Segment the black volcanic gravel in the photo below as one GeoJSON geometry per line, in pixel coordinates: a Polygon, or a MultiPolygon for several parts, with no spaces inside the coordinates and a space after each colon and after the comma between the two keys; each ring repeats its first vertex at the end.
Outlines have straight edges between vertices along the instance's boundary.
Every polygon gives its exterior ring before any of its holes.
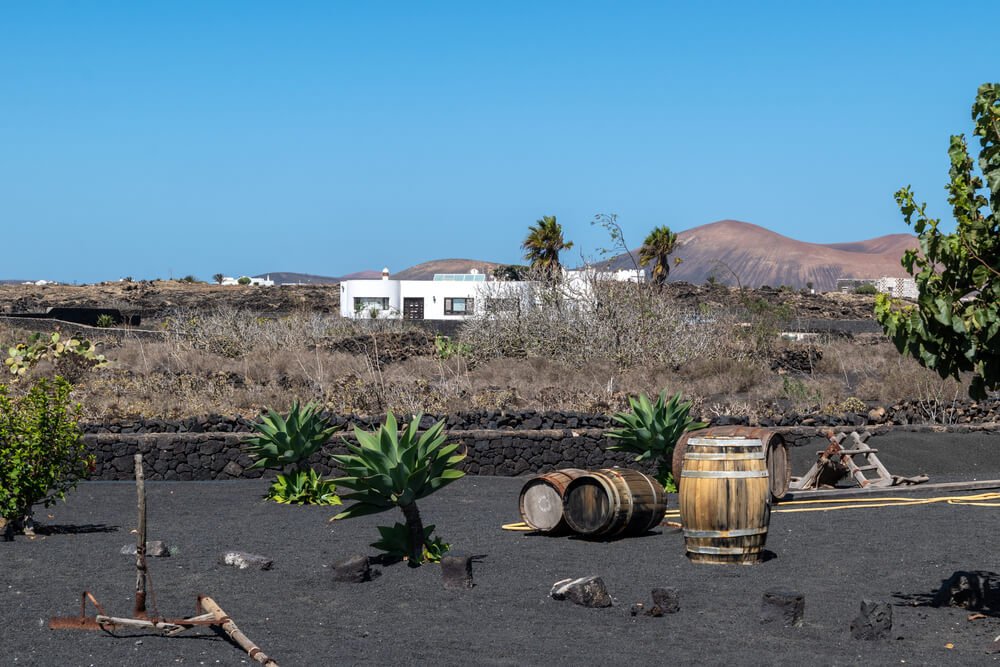
{"type": "MultiPolygon", "coordinates": [[[[267,482],[148,482],[149,539],[162,539],[178,550],[174,557],[149,560],[158,607],[167,617],[192,614],[197,593],[212,595],[248,635],[282,665],[411,665],[707,664],[712,665],[994,664],[1000,658],[985,651],[1000,631],[1000,614],[969,622],[967,610],[916,606],[956,569],[1000,572],[1000,508],[938,504],[877,509],[773,514],[767,546],[774,556],[758,566],[701,566],[686,561],[681,533],[668,528],[640,537],[603,543],[502,531],[501,524],[517,521],[517,496],[525,478],[466,477],[420,504],[425,519],[459,550],[484,555],[475,565],[475,589],[463,591],[444,590],[437,565],[411,569],[402,564],[379,568],[383,575],[365,584],[334,583],[331,564],[355,553],[375,554],[376,524],[402,520],[399,512],[329,524],[334,508],[290,507],[260,501],[267,482]],[[771,587],[797,590],[805,594],[805,626],[788,630],[762,626],[757,618],[762,594],[771,587]],[[593,574],[602,575],[616,603],[609,609],[588,609],[547,597],[554,581],[593,574]],[[848,627],[864,597],[893,602],[893,638],[868,642],[852,640],[848,627]],[[660,618],[629,615],[635,601],[649,605],[651,588],[676,587],[680,594],[680,612],[660,618]],[[275,559],[271,571],[238,571],[217,562],[228,548],[263,554],[275,559]]],[[[84,483],[67,501],[36,514],[48,534],[0,545],[0,665],[248,665],[249,658],[223,638],[202,629],[172,639],[139,632],[107,633],[47,629],[48,616],[76,614],[81,590],[91,590],[112,615],[130,614],[135,580],[133,559],[119,553],[135,524],[135,486],[128,482],[84,483]]],[[[895,474],[928,472],[934,481],[1000,478],[1000,435],[904,434],[880,436],[870,441],[895,474]]],[[[804,473],[813,452],[795,451],[793,473],[804,473]]]]}

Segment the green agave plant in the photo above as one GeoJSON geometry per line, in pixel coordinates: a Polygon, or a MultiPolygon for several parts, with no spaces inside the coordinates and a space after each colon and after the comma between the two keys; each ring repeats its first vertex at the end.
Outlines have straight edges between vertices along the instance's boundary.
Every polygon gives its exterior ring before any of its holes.
{"type": "Polygon", "coordinates": [[[311,468],[307,470],[297,470],[293,472],[279,474],[269,490],[268,498],[282,504],[339,505],[343,503],[336,493],[336,486],[333,480],[322,479],[316,471],[311,468]]]}
{"type": "MultiPolygon", "coordinates": [[[[381,526],[377,527],[381,537],[379,541],[371,544],[371,546],[385,552],[390,558],[401,559],[410,555],[410,530],[407,525],[396,522],[392,527],[381,526]]],[[[431,538],[435,525],[424,526],[424,543],[421,562],[440,562],[441,558],[448,552],[450,545],[446,543],[439,537],[431,538]]]]}
{"type": "Polygon", "coordinates": [[[251,456],[257,459],[251,468],[279,467],[291,465],[304,470],[303,462],[327,443],[339,427],[330,425],[318,412],[318,406],[312,403],[302,406],[295,400],[288,415],[284,417],[273,410],[268,410],[268,415],[259,423],[253,425],[254,430],[259,434],[244,441],[251,456]]]}
{"type": "Polygon", "coordinates": [[[292,471],[279,473],[269,492],[267,497],[281,503],[307,504],[340,504],[339,498],[334,494],[335,486],[334,482],[322,479],[307,463],[309,457],[327,443],[339,427],[330,425],[318,412],[318,406],[312,403],[301,406],[298,401],[294,401],[288,415],[284,417],[271,409],[265,418],[253,427],[257,434],[244,440],[249,454],[256,459],[251,468],[293,467],[292,471]]]}
{"type": "Polygon", "coordinates": [[[654,403],[643,393],[628,399],[632,412],[618,412],[611,418],[622,426],[607,433],[609,437],[617,442],[607,449],[636,453],[635,462],[652,461],[657,465],[657,478],[668,491],[676,491],[671,469],[673,448],[684,432],[707,427],[707,423],[694,421],[689,414],[692,404],[688,402],[681,403],[681,394],[677,393],[668,402],[664,390],[654,403]]]}
{"type": "MultiPolygon", "coordinates": [[[[355,428],[358,445],[347,444],[348,454],[334,455],[334,459],[345,474],[333,481],[351,491],[342,497],[355,503],[332,519],[337,520],[378,513],[399,506],[406,520],[406,554],[412,567],[424,561],[424,551],[435,549],[428,530],[424,528],[416,502],[465,475],[455,467],[467,456],[464,452],[458,453],[459,444],[445,445],[444,421],[435,424],[418,437],[421,415],[414,417],[406,428],[401,431],[391,410],[387,415],[385,424],[372,434],[355,428]]],[[[380,527],[385,542],[386,535],[380,527]]]]}

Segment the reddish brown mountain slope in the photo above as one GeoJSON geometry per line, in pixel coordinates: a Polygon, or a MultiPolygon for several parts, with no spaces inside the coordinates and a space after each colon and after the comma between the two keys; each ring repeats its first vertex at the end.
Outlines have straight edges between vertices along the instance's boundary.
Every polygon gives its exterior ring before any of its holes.
{"type": "Polygon", "coordinates": [[[478,260],[462,259],[443,259],[434,260],[415,265],[392,275],[392,279],[409,280],[431,280],[434,274],[446,274],[469,273],[471,269],[477,269],[480,273],[489,274],[494,267],[499,266],[497,263],[478,260]]]}
{"type": "MultiPolygon", "coordinates": [[[[917,246],[916,237],[904,234],[897,234],[853,243],[819,244],[797,241],[753,224],[731,220],[723,220],[678,233],[678,246],[673,256],[684,260],[679,266],[672,266],[670,273],[670,281],[705,282],[712,276],[719,282],[734,285],[739,281],[744,287],[756,287],[761,285],[803,287],[810,282],[818,291],[834,290],[837,278],[875,278],[885,276],[906,277],[899,261],[905,249],[917,246]]],[[[615,268],[630,268],[631,262],[625,254],[610,261],[615,268]]]]}

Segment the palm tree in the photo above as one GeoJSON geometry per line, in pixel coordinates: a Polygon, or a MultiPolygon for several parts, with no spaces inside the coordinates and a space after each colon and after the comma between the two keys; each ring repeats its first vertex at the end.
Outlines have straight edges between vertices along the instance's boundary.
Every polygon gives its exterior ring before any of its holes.
{"type": "Polygon", "coordinates": [[[559,251],[572,248],[573,243],[564,241],[562,229],[555,216],[544,216],[533,225],[529,227],[529,232],[522,245],[525,259],[529,261],[533,269],[541,269],[550,277],[557,275],[561,268],[559,257],[559,251]]]}
{"type": "Polygon", "coordinates": [[[223,281],[225,276],[221,273],[216,273],[218,274],[214,274],[213,279],[214,279],[216,283],[221,285],[223,281]]]}
{"type": "Polygon", "coordinates": [[[666,282],[669,274],[669,255],[675,250],[677,235],[665,226],[660,226],[653,229],[647,237],[639,251],[639,264],[643,267],[653,262],[652,277],[654,284],[660,286],[666,282]]]}

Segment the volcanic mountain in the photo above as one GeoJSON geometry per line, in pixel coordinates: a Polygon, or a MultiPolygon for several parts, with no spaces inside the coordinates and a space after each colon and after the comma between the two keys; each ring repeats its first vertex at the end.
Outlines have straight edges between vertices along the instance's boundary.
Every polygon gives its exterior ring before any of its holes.
{"type": "Polygon", "coordinates": [[[408,268],[392,275],[392,279],[405,280],[428,280],[433,279],[434,274],[463,274],[475,269],[484,274],[489,275],[493,268],[500,265],[498,263],[480,260],[460,259],[442,259],[428,261],[408,268]]]}
{"type": "MultiPolygon", "coordinates": [[[[750,287],[787,285],[799,289],[811,283],[817,291],[834,291],[837,278],[852,278],[907,277],[899,261],[904,251],[919,246],[916,237],[908,234],[894,234],[857,242],[821,244],[798,241],[750,223],[725,219],[678,233],[677,247],[670,259],[680,258],[682,263],[671,266],[669,280],[703,284],[712,277],[720,283],[750,287]]],[[[611,268],[634,268],[628,254],[621,254],[607,261],[606,265],[611,268]]]]}

